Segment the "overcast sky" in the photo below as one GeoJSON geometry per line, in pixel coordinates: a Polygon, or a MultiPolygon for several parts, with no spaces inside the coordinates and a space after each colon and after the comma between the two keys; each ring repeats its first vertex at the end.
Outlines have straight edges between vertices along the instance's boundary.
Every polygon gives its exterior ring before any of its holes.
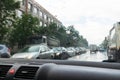
{"type": "Polygon", "coordinates": [[[80,35],[82,35],[88,40],[89,44],[99,44],[104,40],[105,36],[107,36],[109,31],[112,27],[114,23],[120,21],[120,0],[35,0],[52,14],[56,16],[65,26],[74,25],[75,29],[77,29],[79,31],[80,35]]]}

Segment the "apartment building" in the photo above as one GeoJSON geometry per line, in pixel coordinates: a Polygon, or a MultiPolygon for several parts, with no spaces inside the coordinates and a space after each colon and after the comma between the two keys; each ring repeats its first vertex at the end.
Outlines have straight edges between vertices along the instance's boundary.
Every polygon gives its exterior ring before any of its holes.
{"type": "Polygon", "coordinates": [[[22,14],[22,13],[26,12],[24,13],[28,13],[31,14],[39,19],[40,23],[39,22],[40,26],[47,26],[52,22],[56,23],[60,28],[63,24],[61,23],[63,22],[61,22],[54,16],[50,13],[38,3],[34,0],[18,0],[21,2],[20,5],[20,9],[18,10],[16,10],[18,16],[20,17],[22,14]]]}

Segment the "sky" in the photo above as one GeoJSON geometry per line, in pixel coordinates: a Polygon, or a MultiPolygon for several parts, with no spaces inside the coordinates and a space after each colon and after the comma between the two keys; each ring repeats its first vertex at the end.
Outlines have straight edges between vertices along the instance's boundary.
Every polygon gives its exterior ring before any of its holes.
{"type": "Polygon", "coordinates": [[[52,14],[52,15],[57,16],[57,17],[63,24],[63,25],[67,26],[74,25],[74,28],[79,31],[79,33],[81,36],[82,34],[84,38],[86,38],[90,45],[91,44],[95,44],[99,45],[109,33],[109,31],[113,26],[113,24],[119,21],[120,21],[120,0],[36,0],[37,2],[52,14]]]}

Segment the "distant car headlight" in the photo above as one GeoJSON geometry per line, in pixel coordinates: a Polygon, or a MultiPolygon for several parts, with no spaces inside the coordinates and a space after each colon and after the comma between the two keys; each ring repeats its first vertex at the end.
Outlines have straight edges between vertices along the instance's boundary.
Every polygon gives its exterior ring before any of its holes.
{"type": "Polygon", "coordinates": [[[61,53],[56,53],[57,56],[61,55],[59,54],[61,53]]]}

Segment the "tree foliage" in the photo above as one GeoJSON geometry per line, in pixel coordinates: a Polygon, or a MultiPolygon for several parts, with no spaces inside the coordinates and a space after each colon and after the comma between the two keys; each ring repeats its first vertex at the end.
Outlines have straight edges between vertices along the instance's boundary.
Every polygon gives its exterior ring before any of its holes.
{"type": "Polygon", "coordinates": [[[86,47],[88,46],[88,43],[86,39],[84,39],[81,35],[80,37],[78,30],[77,32],[73,26],[70,26],[67,28],[63,26],[60,27],[55,24],[56,23],[52,23],[48,26],[46,27],[43,26],[39,28],[39,34],[48,36],[49,37],[53,36],[60,40],[60,46],[68,47],[73,46],[77,46],[75,47],[79,46],[86,47]],[[69,31],[69,33],[66,32],[69,31]]]}
{"type": "Polygon", "coordinates": [[[75,30],[74,26],[70,26],[66,29],[69,31],[70,31],[68,35],[68,41],[67,39],[68,43],[68,46],[75,46],[78,47],[76,46],[87,47],[88,45],[88,41],[84,38],[83,37],[83,36],[78,34],[80,33],[76,30],[75,30]]]}
{"type": "Polygon", "coordinates": [[[80,46],[87,47],[88,45],[88,43],[86,39],[84,39],[81,35],[80,37],[78,30],[77,32],[73,26],[70,26],[67,28],[63,26],[57,26],[57,24],[53,23],[52,23],[49,25],[45,27],[46,26],[38,26],[38,22],[39,23],[37,18],[33,17],[30,15],[25,14],[21,16],[23,17],[21,18],[19,18],[17,19],[15,24],[14,25],[13,31],[12,29],[10,36],[11,34],[9,41],[10,39],[10,44],[11,42],[13,46],[16,43],[18,43],[19,46],[23,46],[25,45],[28,38],[33,35],[44,35],[48,37],[56,37],[54,38],[59,39],[60,43],[60,46],[69,47],[74,46],[78,47],[76,46],[80,46]],[[66,32],[69,31],[69,33],[66,32]]]}
{"type": "Polygon", "coordinates": [[[12,26],[12,25],[15,20],[16,14],[15,15],[15,10],[19,8],[20,7],[19,4],[21,3],[14,1],[16,0],[0,0],[0,42],[2,42],[2,40],[3,40],[5,36],[8,31],[8,28],[12,26]]]}
{"type": "Polygon", "coordinates": [[[11,33],[10,40],[10,41],[12,44],[17,43],[20,45],[18,46],[24,46],[26,43],[26,41],[28,37],[34,34],[37,34],[38,30],[38,21],[39,23],[38,19],[29,14],[25,14],[21,16],[23,17],[22,18],[18,18],[15,24],[14,23],[14,27],[11,33]]]}

